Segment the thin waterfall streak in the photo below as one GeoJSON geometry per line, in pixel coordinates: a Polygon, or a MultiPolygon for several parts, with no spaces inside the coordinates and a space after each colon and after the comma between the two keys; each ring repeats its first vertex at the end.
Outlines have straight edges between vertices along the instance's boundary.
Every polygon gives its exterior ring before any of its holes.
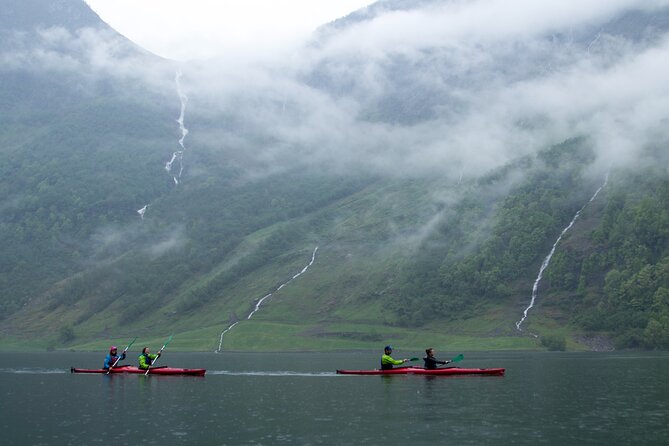
{"type": "Polygon", "coordinates": [[[236,325],[240,322],[238,321],[236,322],[235,322],[223,331],[220,336],[219,345],[218,349],[214,352],[220,352],[222,345],[223,340],[223,336],[229,331],[236,325]]]}
{"type": "Polygon", "coordinates": [[[171,159],[164,165],[167,172],[171,173],[174,162],[179,162],[179,170],[177,174],[173,174],[173,178],[175,185],[179,184],[184,169],[183,164],[183,156],[186,149],[184,141],[189,132],[184,123],[185,114],[188,98],[183,91],[181,85],[180,80],[182,76],[182,71],[177,71],[175,78],[176,88],[181,104],[179,118],[175,121],[179,124],[179,128],[181,135],[178,141],[178,143],[181,149],[174,152],[171,159]]]}
{"type": "Polygon", "coordinates": [[[171,159],[165,164],[165,168],[167,172],[171,172],[172,165],[174,162],[177,156],[177,152],[174,152],[171,159]]]}
{"type": "Polygon", "coordinates": [[[178,71],[175,77],[175,81],[177,88],[177,92],[179,96],[181,103],[180,114],[177,120],[181,133],[181,138],[179,139],[179,143],[183,150],[185,150],[184,142],[185,138],[189,132],[187,128],[185,128],[184,123],[185,112],[188,101],[188,97],[184,93],[181,87],[180,80],[182,76],[182,72],[178,71]]]}
{"type": "MultiPolygon", "coordinates": [[[[286,282],[282,284],[274,291],[270,293],[259,299],[254,308],[249,314],[245,320],[250,320],[255,313],[259,310],[265,300],[271,297],[275,293],[283,288],[295,279],[303,274],[314,264],[317,252],[319,248],[317,245],[314,250],[310,261],[300,272],[296,274],[290,279],[286,282]]],[[[225,334],[230,331],[233,327],[239,323],[239,321],[237,321],[224,330],[221,334],[219,342],[219,346],[216,351],[217,353],[221,351],[224,333],[225,334]]]]}
{"type": "MultiPolygon", "coordinates": [[[[273,293],[269,293],[258,301],[255,306],[254,311],[253,309],[249,315],[248,314],[247,320],[250,320],[254,314],[258,311],[260,307],[265,300],[273,295],[273,293]]],[[[282,284],[275,292],[279,290],[284,286],[282,284]]]]}
{"type": "Polygon", "coordinates": [[[587,51],[588,54],[590,54],[591,47],[600,39],[601,35],[601,29],[596,36],[589,44],[586,51],[587,51]]]}
{"type": "Polygon", "coordinates": [[[142,209],[137,210],[137,213],[140,215],[141,219],[144,219],[144,215],[149,205],[150,204],[148,204],[141,208],[142,209]]]}
{"type": "MultiPolygon", "coordinates": [[[[182,76],[182,72],[178,70],[175,76],[175,82],[178,95],[181,103],[179,116],[177,120],[181,134],[181,136],[178,142],[181,149],[173,152],[171,159],[165,163],[165,170],[172,176],[175,186],[178,186],[184,169],[183,162],[183,156],[185,149],[184,141],[187,134],[188,134],[188,130],[184,125],[184,121],[186,106],[188,102],[188,98],[183,91],[181,85],[180,80],[182,76]],[[175,162],[179,162],[179,170],[177,174],[172,174],[172,169],[175,162]]],[[[137,212],[142,220],[143,219],[149,204],[137,210],[137,212]]]]}
{"type": "Polygon", "coordinates": [[[527,308],[523,311],[523,315],[520,320],[515,323],[517,330],[522,331],[521,326],[527,317],[530,309],[532,309],[535,303],[537,297],[539,284],[543,276],[544,271],[548,267],[557,247],[557,246],[563,237],[573,226],[585,208],[594,201],[600,192],[608,184],[608,174],[606,174],[604,183],[595,192],[588,202],[579,209],[566,228],[564,228],[553,245],[549,253],[544,259],[540,267],[538,275],[533,285],[531,299],[527,308]]]}

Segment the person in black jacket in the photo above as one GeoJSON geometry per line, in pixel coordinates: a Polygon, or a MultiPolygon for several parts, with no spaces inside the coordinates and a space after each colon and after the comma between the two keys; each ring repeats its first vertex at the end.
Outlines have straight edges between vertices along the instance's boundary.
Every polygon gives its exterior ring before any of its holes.
{"type": "Polygon", "coordinates": [[[434,355],[434,349],[432,348],[425,349],[426,355],[423,359],[424,361],[424,365],[426,369],[437,369],[439,364],[444,365],[449,363],[452,361],[441,361],[436,359],[434,355]]]}

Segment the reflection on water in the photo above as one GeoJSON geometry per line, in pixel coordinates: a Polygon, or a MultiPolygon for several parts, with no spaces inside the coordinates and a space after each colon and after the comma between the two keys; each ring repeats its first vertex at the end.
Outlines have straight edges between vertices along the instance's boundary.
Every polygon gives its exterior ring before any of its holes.
{"type": "Polygon", "coordinates": [[[505,377],[380,376],[344,376],[333,373],[338,368],[375,368],[379,355],[333,353],[295,354],[165,354],[165,365],[208,368],[206,377],[123,375],[69,374],[70,367],[97,367],[101,355],[89,353],[0,354],[0,380],[3,444],[41,444],[56,445],[100,443],[112,437],[119,444],[431,444],[603,444],[665,445],[669,434],[669,384],[665,374],[669,364],[669,354],[621,353],[466,353],[467,365],[474,367],[506,367],[505,377]]]}

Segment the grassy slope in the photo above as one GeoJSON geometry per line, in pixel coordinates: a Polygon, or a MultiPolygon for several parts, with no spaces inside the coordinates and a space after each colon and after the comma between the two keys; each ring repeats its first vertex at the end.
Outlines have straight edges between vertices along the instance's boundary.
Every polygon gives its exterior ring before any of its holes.
{"type": "MultiPolygon", "coordinates": [[[[161,142],[175,142],[167,138],[164,115],[150,123],[168,139],[145,143],[150,149],[129,160],[122,156],[121,142],[100,144],[83,140],[110,156],[104,166],[117,166],[114,156],[124,160],[116,174],[97,182],[107,190],[113,190],[117,181],[125,181],[123,210],[136,220],[135,209],[135,194],[150,184],[151,196],[157,196],[150,219],[157,218],[156,228],[176,223],[195,226],[192,236],[198,237],[200,229],[225,228],[221,221],[242,227],[253,221],[256,231],[246,234],[233,253],[204,271],[185,277],[173,293],[158,298],[141,320],[128,323],[118,317],[138,296],[116,300],[99,311],[90,310],[95,295],[54,308],[49,306],[48,295],[35,296],[23,309],[2,324],[1,348],[64,346],[68,348],[93,348],[136,336],[155,344],[173,332],[178,334],[171,349],[212,350],[217,347],[220,333],[236,319],[245,320],[259,298],[275,290],[306,265],[316,244],[320,247],[315,264],[302,276],[274,295],[252,319],[241,323],[225,337],[224,348],[240,350],[277,350],[374,349],[389,342],[414,348],[455,344],[465,349],[538,348],[534,338],[519,336],[512,328],[527,302],[532,284],[518,285],[517,301],[491,303],[473,312],[469,319],[442,321],[417,329],[396,327],[396,316],[386,309],[385,290],[397,285],[404,265],[411,262],[421,231],[437,213],[435,196],[457,196],[459,190],[438,180],[370,181],[360,188],[343,187],[330,197],[334,182],[310,177],[274,178],[253,188],[239,189],[240,197],[228,197],[229,187],[214,170],[177,189],[160,187],[159,182],[168,181],[156,156],[161,142]],[[292,225],[305,230],[300,237],[255,269],[217,289],[215,298],[198,307],[181,311],[190,291],[226,271],[234,271],[235,264],[273,235],[292,225]],[[246,212],[254,206],[266,212],[259,218],[236,222],[235,211],[246,212]],[[75,338],[63,343],[61,329],[71,325],[75,338]],[[148,165],[155,170],[148,183],[142,178],[148,165]],[[266,211],[276,199],[283,204],[275,210],[266,211]],[[306,189],[312,194],[306,198],[301,193],[306,189]]],[[[571,328],[550,328],[555,319],[547,312],[543,325],[553,332],[568,333],[571,328]]],[[[98,162],[84,157],[87,175],[95,176],[98,162]]],[[[101,123],[110,111],[90,116],[91,125],[104,127],[101,123]]],[[[83,123],[72,142],[60,148],[65,154],[85,132],[83,123]]],[[[118,253],[120,268],[124,258],[136,259],[138,252],[118,253]]],[[[206,165],[206,154],[193,154],[189,161],[195,164],[199,155],[201,167],[206,165]]],[[[52,133],[65,126],[68,122],[53,124],[52,133]]],[[[160,276],[169,275],[157,266],[152,271],[160,276]]],[[[83,181],[78,194],[83,195],[89,182],[83,181]]],[[[145,134],[144,129],[136,128],[131,136],[145,134]]],[[[125,130],[127,122],[121,121],[116,124],[125,130]]],[[[66,178],[80,178],[73,174],[66,178]]]]}
{"type": "MultiPolygon", "coordinates": [[[[77,326],[76,320],[85,310],[85,301],[56,311],[46,311],[45,303],[35,302],[15,319],[14,326],[22,325],[21,336],[2,336],[1,349],[60,347],[79,349],[100,349],[111,342],[122,344],[134,336],[140,336],[140,342],[157,347],[169,334],[177,333],[170,349],[212,351],[217,348],[221,332],[235,319],[243,321],[224,337],[223,349],[258,351],[285,350],[376,349],[390,342],[400,348],[419,350],[431,344],[440,349],[469,350],[528,349],[541,348],[534,337],[520,335],[512,328],[530,296],[518,296],[518,303],[487,304],[474,312],[475,318],[435,322],[421,328],[403,328],[389,325],[393,316],[384,310],[382,288],[392,281],[404,255],[402,244],[384,243],[385,248],[379,248],[375,238],[388,240],[390,233],[399,234],[405,229],[421,223],[416,216],[427,215],[418,198],[418,188],[383,185],[368,188],[300,219],[306,222],[325,213],[332,218],[317,235],[311,234],[288,251],[267,263],[252,274],[241,278],[220,293],[220,297],[193,311],[178,312],[178,298],[167,301],[140,322],[119,326],[117,316],[122,309],[119,301],[77,326]],[[275,290],[307,264],[316,243],[320,245],[316,261],[307,272],[273,295],[250,321],[245,320],[258,299],[275,290]],[[60,334],[52,328],[66,324],[75,325],[75,339],[65,344],[59,340],[60,334]],[[390,230],[388,222],[395,222],[390,230]]],[[[553,328],[550,315],[540,316],[541,308],[536,308],[527,331],[535,329],[535,325],[545,326],[551,334],[559,333],[569,335],[570,327],[553,328]]],[[[246,238],[250,245],[274,230],[270,226],[246,238]]],[[[228,261],[217,266],[214,270],[226,270],[228,261]]]]}

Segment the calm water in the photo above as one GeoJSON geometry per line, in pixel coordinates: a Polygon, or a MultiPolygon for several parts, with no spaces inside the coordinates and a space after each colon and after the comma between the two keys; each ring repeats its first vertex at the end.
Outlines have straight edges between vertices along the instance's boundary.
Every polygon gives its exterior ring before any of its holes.
{"type": "MultiPolygon", "coordinates": [[[[228,353],[190,354],[166,353],[160,361],[167,366],[208,368],[206,377],[148,377],[133,375],[84,375],[68,373],[71,366],[97,368],[102,362],[104,353],[74,353],[0,354],[0,421],[2,444],[31,445],[133,444],[262,445],[284,444],[373,445],[438,444],[503,445],[669,445],[669,353],[466,353],[461,366],[507,368],[506,377],[344,376],[333,373],[336,368],[375,368],[378,355],[355,353],[251,354],[228,353]]],[[[417,352],[396,352],[410,357],[417,352]]]]}

